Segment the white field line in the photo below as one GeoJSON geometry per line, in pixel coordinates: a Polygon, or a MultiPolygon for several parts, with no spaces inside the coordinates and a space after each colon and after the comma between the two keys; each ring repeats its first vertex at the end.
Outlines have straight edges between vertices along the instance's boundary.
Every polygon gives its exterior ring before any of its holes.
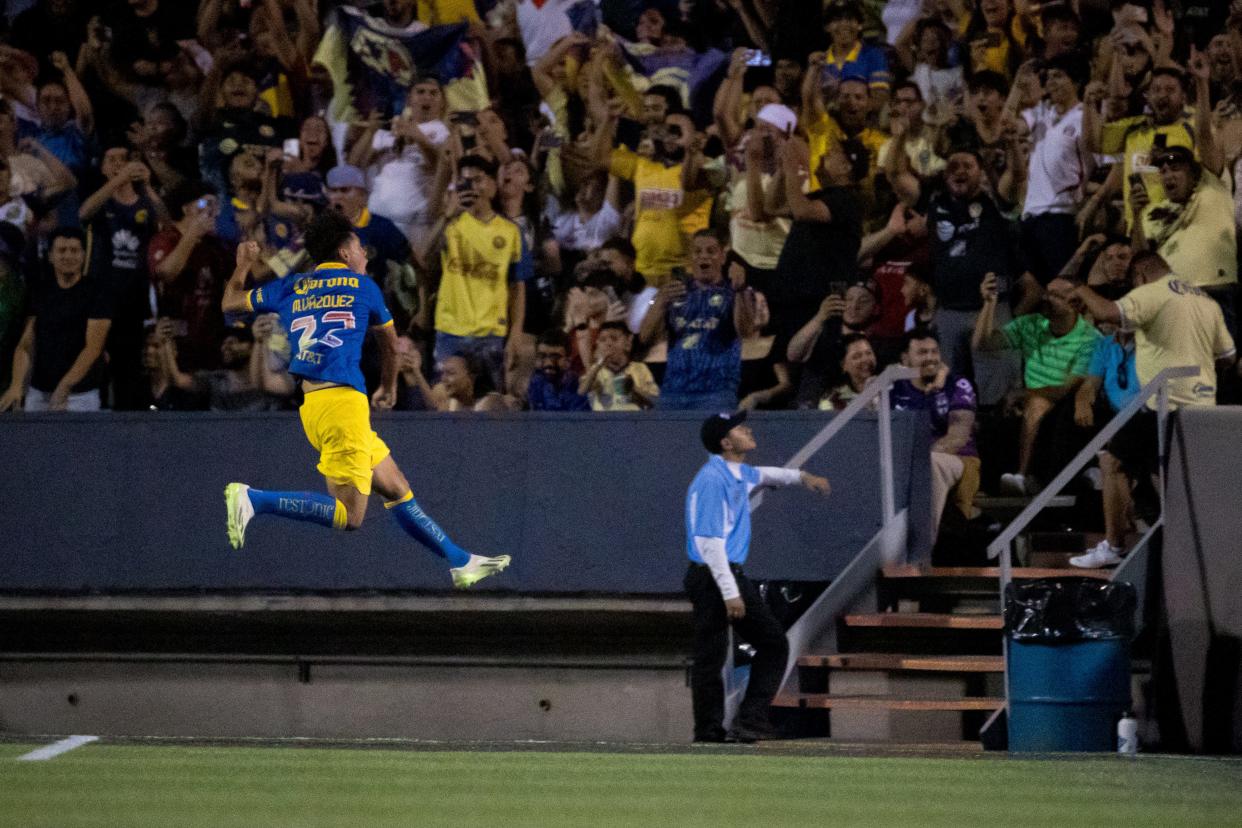
{"type": "Polygon", "coordinates": [[[98,740],[98,736],[84,735],[75,735],[30,752],[17,758],[18,761],[42,761],[49,760],[69,751],[98,740]]]}

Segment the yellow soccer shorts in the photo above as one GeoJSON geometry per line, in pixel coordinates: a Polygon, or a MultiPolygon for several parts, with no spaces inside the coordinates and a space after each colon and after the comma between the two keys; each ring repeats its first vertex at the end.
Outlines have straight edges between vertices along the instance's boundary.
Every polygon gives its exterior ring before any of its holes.
{"type": "Polygon", "coordinates": [[[363,495],[370,495],[372,488],[372,471],[391,451],[371,427],[369,402],[366,395],[351,387],[331,387],[308,392],[300,409],[300,415],[305,433],[310,443],[321,454],[317,469],[330,483],[354,485],[363,495]]]}

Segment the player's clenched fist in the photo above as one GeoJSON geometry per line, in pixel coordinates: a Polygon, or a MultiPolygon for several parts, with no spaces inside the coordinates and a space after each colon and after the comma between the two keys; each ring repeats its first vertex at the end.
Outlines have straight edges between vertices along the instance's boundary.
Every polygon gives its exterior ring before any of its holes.
{"type": "Polygon", "coordinates": [[[261,251],[259,244],[254,241],[247,241],[240,244],[237,249],[236,260],[238,268],[249,268],[255,264],[259,259],[261,251]]]}

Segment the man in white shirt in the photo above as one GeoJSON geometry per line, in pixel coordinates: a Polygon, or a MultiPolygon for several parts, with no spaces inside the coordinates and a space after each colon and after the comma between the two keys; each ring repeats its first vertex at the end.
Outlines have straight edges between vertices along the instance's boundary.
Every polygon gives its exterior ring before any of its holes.
{"type": "Polygon", "coordinates": [[[744,424],[747,412],[713,414],[701,425],[701,441],[712,455],[690,484],[686,504],[687,552],[690,562],[684,585],[693,607],[695,638],[691,680],[695,741],[716,742],[730,741],[749,742],[772,737],[767,711],[783,677],[789,646],[782,628],[754,584],[742,573],[750,542],[750,493],[760,486],[782,487],[797,484],[826,496],[830,491],[828,479],[795,469],[748,466],[742,461],[757,446],[750,428],[744,424]],[[731,730],[727,734],[723,726],[725,696],[721,673],[726,659],[730,625],[756,650],[746,691],[731,730]]]}
{"type": "Polygon", "coordinates": [[[1055,277],[1077,249],[1078,233],[1075,218],[1081,199],[1081,188],[1087,173],[1082,141],[1083,108],[1079,98],[1083,75],[1075,57],[1065,55],[1048,62],[1043,69],[1044,98],[1039,104],[1024,111],[1022,116],[1030,130],[1034,147],[1029,161],[1027,191],[1020,225],[1023,247],[1029,259],[1031,271],[1042,286],[1055,277]]]}

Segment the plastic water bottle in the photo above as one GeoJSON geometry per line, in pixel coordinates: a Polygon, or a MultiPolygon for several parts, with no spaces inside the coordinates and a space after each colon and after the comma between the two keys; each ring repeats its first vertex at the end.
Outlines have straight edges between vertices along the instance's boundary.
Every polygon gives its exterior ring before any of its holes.
{"type": "Polygon", "coordinates": [[[1117,727],[1117,753],[1127,755],[1135,755],[1138,751],[1138,722],[1128,710],[1119,721],[1117,727]]]}

